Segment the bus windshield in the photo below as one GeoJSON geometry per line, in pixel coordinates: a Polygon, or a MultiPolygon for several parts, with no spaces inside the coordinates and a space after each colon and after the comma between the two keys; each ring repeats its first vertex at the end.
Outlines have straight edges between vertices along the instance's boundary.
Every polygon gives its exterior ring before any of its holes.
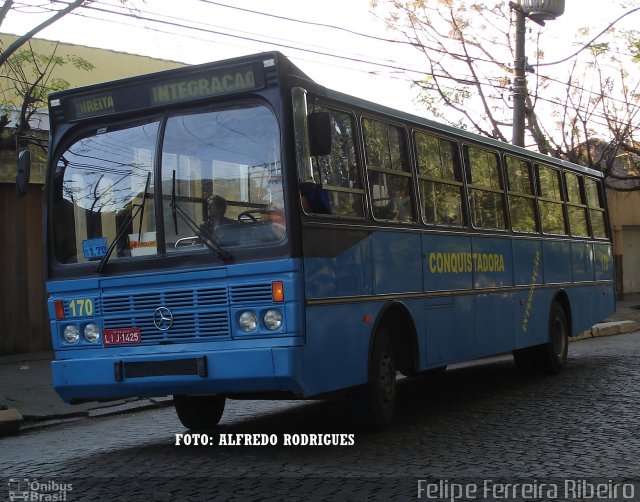
{"type": "Polygon", "coordinates": [[[108,260],[117,260],[205,251],[211,242],[217,248],[232,249],[270,245],[282,241],[286,234],[283,200],[279,126],[270,109],[257,103],[220,109],[185,113],[94,129],[73,140],[57,159],[53,182],[54,190],[52,213],[56,258],[61,263],[80,263],[104,259],[109,247],[113,247],[108,260]]]}

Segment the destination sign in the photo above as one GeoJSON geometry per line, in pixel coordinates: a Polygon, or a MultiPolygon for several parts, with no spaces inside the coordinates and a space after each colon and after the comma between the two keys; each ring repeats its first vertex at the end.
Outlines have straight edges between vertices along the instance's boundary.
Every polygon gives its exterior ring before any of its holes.
{"type": "Polygon", "coordinates": [[[213,72],[205,74],[166,81],[156,85],[152,85],[150,91],[150,105],[164,104],[225,94],[254,89],[256,88],[256,76],[253,68],[240,68],[213,72]]]}
{"type": "Polygon", "coordinates": [[[101,94],[75,99],[73,101],[73,108],[76,118],[82,118],[103,115],[115,112],[114,102],[112,94],[101,94]]]}
{"type": "MultiPolygon", "coordinates": [[[[265,84],[264,69],[261,61],[220,68],[207,68],[196,71],[192,68],[187,68],[174,72],[175,77],[152,80],[150,76],[136,78],[125,85],[114,83],[112,89],[89,94],[68,98],[64,100],[65,113],[68,120],[78,120],[118,113],[142,110],[148,108],[254,90],[263,88],[265,84]]],[[[60,101],[54,100],[51,104],[52,108],[59,105],[60,101]]]]}

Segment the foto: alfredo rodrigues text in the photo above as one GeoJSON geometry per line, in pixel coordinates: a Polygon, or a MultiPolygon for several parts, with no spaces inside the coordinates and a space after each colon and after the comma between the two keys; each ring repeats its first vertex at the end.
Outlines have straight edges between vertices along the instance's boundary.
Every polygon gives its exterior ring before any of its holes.
{"type": "Polygon", "coordinates": [[[351,433],[285,433],[281,434],[249,433],[230,433],[215,435],[200,433],[176,433],[174,446],[355,446],[355,435],[351,433]]]}

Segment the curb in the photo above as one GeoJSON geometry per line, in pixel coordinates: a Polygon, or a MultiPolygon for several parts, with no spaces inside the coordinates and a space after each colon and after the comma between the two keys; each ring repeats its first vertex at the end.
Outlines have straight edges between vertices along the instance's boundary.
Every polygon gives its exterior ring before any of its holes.
{"type": "Polygon", "coordinates": [[[167,407],[173,405],[173,397],[166,397],[164,398],[142,398],[124,402],[120,401],[102,406],[97,406],[84,411],[60,415],[54,415],[47,417],[24,417],[15,409],[0,410],[0,437],[15,434],[22,431],[30,431],[67,422],[73,422],[88,418],[92,418],[107,417],[127,413],[167,407]]]}
{"type": "Polygon", "coordinates": [[[628,333],[640,330],[640,323],[629,320],[622,321],[618,321],[599,323],[593,326],[592,328],[581,333],[577,336],[570,339],[572,341],[576,341],[591,338],[618,335],[628,333]]]}
{"type": "Polygon", "coordinates": [[[23,422],[23,418],[21,414],[17,410],[13,408],[7,409],[0,409],[0,436],[16,433],[20,428],[21,423],[23,422]]]}

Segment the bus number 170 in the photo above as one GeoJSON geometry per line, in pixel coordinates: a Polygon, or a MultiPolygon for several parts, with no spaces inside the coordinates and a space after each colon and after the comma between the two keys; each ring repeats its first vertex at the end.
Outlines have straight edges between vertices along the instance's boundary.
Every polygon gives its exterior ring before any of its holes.
{"type": "Polygon", "coordinates": [[[93,303],[92,300],[87,298],[88,299],[74,299],[69,302],[69,306],[71,313],[73,317],[77,317],[92,316],[94,311],[93,303]]]}

